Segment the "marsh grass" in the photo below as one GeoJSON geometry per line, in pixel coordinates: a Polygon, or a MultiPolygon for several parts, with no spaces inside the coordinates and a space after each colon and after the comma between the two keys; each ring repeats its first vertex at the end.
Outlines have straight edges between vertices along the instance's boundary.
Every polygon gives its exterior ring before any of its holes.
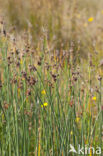
{"type": "Polygon", "coordinates": [[[10,39],[10,36],[6,36],[1,33],[0,44],[0,104],[0,155],[19,156],[33,155],[44,156],[50,155],[57,156],[72,155],[72,153],[69,153],[71,143],[76,149],[79,144],[84,147],[87,145],[95,147],[99,146],[103,149],[103,139],[102,135],[103,131],[103,110],[102,105],[103,101],[102,98],[103,88],[102,75],[102,71],[101,67],[97,68],[98,64],[96,67],[93,57],[88,56],[88,62],[80,62],[76,66],[72,56],[73,50],[75,50],[75,44],[71,43],[70,51],[65,51],[63,56],[63,49],[60,51],[58,56],[58,51],[49,49],[47,37],[46,39],[44,35],[42,41],[39,45],[37,49],[34,50],[32,46],[26,41],[21,40],[24,44],[24,49],[17,46],[16,39],[13,43],[10,39]]]}

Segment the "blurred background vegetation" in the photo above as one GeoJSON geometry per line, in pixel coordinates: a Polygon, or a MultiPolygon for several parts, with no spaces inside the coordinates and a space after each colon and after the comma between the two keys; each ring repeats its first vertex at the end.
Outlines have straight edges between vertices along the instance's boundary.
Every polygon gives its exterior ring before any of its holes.
{"type": "Polygon", "coordinates": [[[101,55],[97,57],[101,57],[103,48],[103,19],[103,1],[101,0],[90,0],[51,0],[53,1],[47,0],[37,0],[39,1],[33,0],[0,0],[1,8],[0,7],[0,12],[6,17],[6,21],[11,25],[15,26],[18,32],[27,31],[31,34],[32,43],[33,43],[36,47],[39,42],[41,38],[41,37],[45,32],[48,42],[49,46],[54,48],[61,49],[61,48],[65,49],[69,48],[71,41],[75,42],[76,49],[75,51],[75,55],[77,50],[79,46],[79,52],[80,56],[86,57],[89,51],[91,53],[95,51],[101,55]]]}

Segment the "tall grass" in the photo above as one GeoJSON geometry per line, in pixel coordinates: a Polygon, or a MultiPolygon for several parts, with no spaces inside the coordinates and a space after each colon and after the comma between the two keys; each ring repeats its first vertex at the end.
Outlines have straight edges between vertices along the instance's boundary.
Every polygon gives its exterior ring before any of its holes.
{"type": "MultiPolygon", "coordinates": [[[[84,147],[86,145],[91,146],[95,148],[98,146],[103,150],[103,140],[102,136],[103,126],[103,109],[102,102],[103,104],[102,95],[103,91],[102,86],[103,86],[101,70],[102,72],[102,68],[100,66],[98,71],[94,60],[92,56],[88,56],[88,62],[82,62],[82,58],[76,67],[72,58],[72,54],[75,49],[75,45],[73,42],[68,52],[61,50],[60,57],[55,49],[51,50],[48,46],[48,40],[43,35],[43,41],[39,44],[38,48],[34,50],[32,46],[25,40],[20,40],[25,43],[23,49],[18,47],[16,37],[14,41],[11,40],[10,34],[7,36],[1,33],[0,44],[0,114],[0,155],[4,156],[5,155],[26,156],[33,155],[44,156],[51,155],[55,156],[74,155],[71,153],[69,153],[71,143],[77,150],[78,144],[84,147]]],[[[95,51],[93,54],[95,55],[95,51]]]]}

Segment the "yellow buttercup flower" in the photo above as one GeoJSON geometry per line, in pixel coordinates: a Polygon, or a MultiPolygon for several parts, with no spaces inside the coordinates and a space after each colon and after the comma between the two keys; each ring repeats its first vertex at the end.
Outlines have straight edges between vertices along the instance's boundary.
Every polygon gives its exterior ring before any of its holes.
{"type": "Polygon", "coordinates": [[[94,19],[95,18],[91,17],[88,19],[88,22],[92,22],[94,19]]]}
{"type": "Polygon", "coordinates": [[[43,89],[41,92],[42,95],[45,95],[46,93],[45,89],[44,91],[43,89]]]}
{"type": "Polygon", "coordinates": [[[46,102],[41,105],[42,109],[43,107],[47,107],[48,105],[48,103],[46,102]]]}
{"type": "Polygon", "coordinates": [[[43,105],[44,107],[48,106],[48,103],[45,102],[43,105]]]}
{"type": "Polygon", "coordinates": [[[40,106],[43,108],[43,105],[40,106]]]}
{"type": "Polygon", "coordinates": [[[92,100],[96,101],[96,97],[94,97],[96,96],[92,97],[92,100]]]}

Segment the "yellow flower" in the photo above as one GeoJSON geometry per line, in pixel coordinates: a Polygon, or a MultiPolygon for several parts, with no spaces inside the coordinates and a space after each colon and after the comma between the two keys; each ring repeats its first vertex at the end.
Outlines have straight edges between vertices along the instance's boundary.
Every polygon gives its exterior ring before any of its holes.
{"type": "Polygon", "coordinates": [[[43,105],[40,106],[43,108],[43,105]]]}
{"type": "Polygon", "coordinates": [[[48,105],[48,103],[46,102],[41,105],[42,109],[43,107],[47,107],[48,105]]]}
{"type": "Polygon", "coordinates": [[[78,123],[80,120],[80,118],[78,116],[75,121],[78,123]]]}
{"type": "Polygon", "coordinates": [[[45,102],[43,105],[44,107],[48,106],[48,103],[45,102]]]}
{"type": "Polygon", "coordinates": [[[88,19],[88,22],[92,22],[94,19],[95,18],[91,17],[88,19]]]}
{"type": "Polygon", "coordinates": [[[101,12],[103,15],[103,10],[101,12]]]}
{"type": "Polygon", "coordinates": [[[96,101],[96,97],[94,97],[96,96],[92,97],[92,100],[96,101]]]}
{"type": "Polygon", "coordinates": [[[47,93],[45,92],[47,91],[43,90],[42,89],[41,94],[45,95],[47,93]]]}

